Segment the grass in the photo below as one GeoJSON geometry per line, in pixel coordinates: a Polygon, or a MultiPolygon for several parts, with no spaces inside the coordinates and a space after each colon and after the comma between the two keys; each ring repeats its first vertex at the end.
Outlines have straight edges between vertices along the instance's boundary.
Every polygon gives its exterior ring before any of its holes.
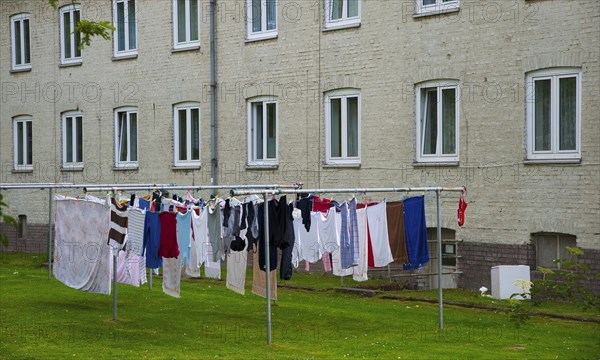
{"type": "MultiPolygon", "coordinates": [[[[0,358],[12,359],[33,358],[156,358],[164,359],[229,358],[257,359],[312,358],[454,359],[458,358],[509,359],[597,359],[600,355],[600,325],[537,316],[519,329],[514,328],[505,315],[497,312],[448,306],[444,310],[445,329],[437,331],[437,305],[418,302],[363,298],[322,289],[314,292],[284,288],[278,289],[278,302],[272,307],[273,345],[265,345],[265,300],[251,294],[247,282],[247,295],[241,296],[226,289],[223,281],[207,280],[189,280],[182,282],[180,300],[164,295],[157,280],[153,290],[120,285],[118,291],[119,321],[112,322],[112,297],[73,290],[54,279],[47,280],[47,269],[40,267],[44,256],[0,253],[0,358]]],[[[295,274],[290,284],[310,287],[312,281],[339,285],[339,279],[326,276],[295,274]]],[[[419,297],[429,296],[429,292],[416,292],[419,297]]],[[[465,298],[456,291],[455,297],[465,298]]]]}

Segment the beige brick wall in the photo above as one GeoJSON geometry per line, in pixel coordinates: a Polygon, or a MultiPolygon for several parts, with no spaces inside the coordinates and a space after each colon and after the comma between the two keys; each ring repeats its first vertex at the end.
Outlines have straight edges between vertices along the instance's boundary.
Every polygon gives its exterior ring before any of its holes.
{"type": "MultiPolygon", "coordinates": [[[[362,0],[361,27],[322,32],[322,1],[279,1],[277,39],[245,43],[245,1],[218,1],[217,25],[218,137],[218,183],[289,183],[303,180],[307,187],[438,186],[466,185],[470,193],[466,227],[456,228],[457,194],[443,194],[443,226],[457,230],[456,238],[485,243],[523,244],[530,242],[530,233],[540,231],[576,234],[580,247],[599,249],[600,179],[600,105],[598,89],[600,82],[600,4],[595,1],[461,1],[460,13],[413,18],[413,1],[362,0]],[[582,163],[574,165],[525,165],[525,75],[530,71],[550,67],[577,67],[582,69],[582,163]],[[415,167],[414,85],[420,81],[455,78],[461,85],[460,120],[460,165],[456,167],[415,167]],[[361,90],[362,152],[360,169],[323,167],[325,153],[323,109],[323,91],[350,86],[361,90]],[[274,170],[246,170],[247,146],[246,98],[256,95],[276,95],[279,103],[279,167],[274,170]]],[[[112,42],[97,40],[84,53],[82,67],[58,68],[58,16],[39,1],[2,2],[0,48],[0,78],[3,92],[0,113],[0,154],[2,181],[147,182],[210,184],[209,24],[206,0],[202,2],[201,50],[172,53],[171,1],[140,1],[138,17],[139,58],[112,62],[112,42]],[[201,101],[202,170],[172,172],[173,154],[172,104],[182,101],[201,101]],[[138,171],[113,171],[114,108],[123,105],[138,105],[140,121],[140,167],[138,171]],[[85,112],[85,171],[74,173],[61,172],[60,112],[77,108],[85,112]],[[33,70],[28,73],[10,74],[9,16],[24,10],[43,14],[32,18],[33,70]],[[12,116],[23,113],[34,115],[34,170],[33,174],[12,174],[12,116]],[[56,105],[43,96],[56,82],[64,93],[56,105]],[[102,89],[102,96],[97,100],[80,92],[85,87],[102,89]],[[77,82],[72,102],[65,95],[69,82],[77,82]]],[[[15,191],[7,194],[12,213],[28,213],[31,221],[44,222],[47,192],[36,191],[29,195],[15,191]]],[[[93,2],[97,18],[110,18],[110,1],[93,2]]],[[[434,196],[427,195],[428,225],[435,225],[434,196]]],[[[359,194],[359,199],[380,199],[385,195],[359,194]]],[[[388,199],[398,199],[404,194],[387,194],[388,199]]]]}

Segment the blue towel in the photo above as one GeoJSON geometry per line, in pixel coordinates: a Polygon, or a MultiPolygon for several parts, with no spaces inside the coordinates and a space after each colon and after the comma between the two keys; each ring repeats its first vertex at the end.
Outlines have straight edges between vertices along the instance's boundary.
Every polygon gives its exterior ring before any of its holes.
{"type": "Polygon", "coordinates": [[[405,236],[408,259],[408,263],[403,266],[404,270],[412,270],[420,268],[430,260],[429,255],[425,211],[425,207],[424,196],[419,196],[408,198],[403,200],[404,206],[404,214],[405,236]]]}

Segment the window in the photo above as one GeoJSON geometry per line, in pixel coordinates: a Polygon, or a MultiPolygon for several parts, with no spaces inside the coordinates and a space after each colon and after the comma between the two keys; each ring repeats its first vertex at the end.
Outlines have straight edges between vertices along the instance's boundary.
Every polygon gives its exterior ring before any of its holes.
{"type": "Polygon", "coordinates": [[[572,69],[555,69],[535,72],[527,76],[527,159],[532,160],[550,160],[573,159],[579,160],[581,156],[580,134],[581,84],[580,71],[572,69]]]}
{"type": "Polygon", "coordinates": [[[134,0],[113,0],[113,13],[114,25],[116,29],[113,39],[114,39],[114,56],[117,57],[137,54],[137,34],[136,11],[136,5],[134,0]]]}
{"type": "Polygon", "coordinates": [[[343,89],[329,93],[325,98],[326,143],[326,164],[360,164],[361,112],[360,95],[357,89],[343,89]]]}
{"type": "Polygon", "coordinates": [[[343,27],[360,24],[361,5],[360,0],[325,0],[325,29],[343,27]]]}
{"type": "Polygon", "coordinates": [[[75,4],[62,7],[60,11],[60,31],[61,53],[61,64],[67,64],[80,63],[82,59],[81,55],[81,51],[79,47],[81,42],[81,38],[80,33],[74,31],[75,27],[80,19],[80,4],[75,4]]]}
{"type": "Polygon", "coordinates": [[[33,170],[32,151],[32,146],[33,142],[32,135],[32,120],[31,116],[19,116],[14,119],[14,170],[33,170]]]}
{"type": "Polygon", "coordinates": [[[576,236],[567,234],[557,233],[535,233],[533,236],[534,244],[536,248],[536,267],[539,266],[556,269],[560,267],[560,264],[554,262],[555,259],[569,260],[570,254],[566,248],[567,246],[572,247],[576,247],[576,236]]]}
{"type": "Polygon", "coordinates": [[[138,164],[137,130],[138,125],[137,110],[136,108],[123,108],[115,111],[115,151],[116,167],[119,168],[129,168],[127,167],[137,168],[138,164]]]}
{"type": "Polygon", "coordinates": [[[24,70],[31,69],[30,38],[30,14],[24,13],[11,17],[11,32],[12,54],[12,70],[24,70]]]}
{"type": "Polygon", "coordinates": [[[248,165],[254,165],[258,166],[265,165],[277,165],[278,160],[277,155],[278,143],[277,134],[278,112],[276,99],[272,97],[259,97],[248,102],[248,165]]]}
{"type": "Polygon", "coordinates": [[[196,167],[200,166],[200,112],[198,104],[187,103],[185,104],[180,104],[174,107],[174,162],[175,166],[192,166],[196,167]]]}
{"type": "Polygon", "coordinates": [[[276,0],[247,0],[247,40],[256,40],[273,38],[277,36],[277,4],[276,0]]]}
{"type": "Polygon", "coordinates": [[[62,117],[63,158],[63,167],[68,168],[83,168],[83,162],[83,116],[81,113],[75,112],[64,113],[62,117]]]}
{"type": "Polygon", "coordinates": [[[199,31],[200,27],[200,8],[198,0],[173,0],[173,18],[174,40],[174,49],[180,49],[192,47],[199,47],[200,45],[199,31]]]}
{"type": "Polygon", "coordinates": [[[420,84],[416,86],[417,153],[417,162],[457,162],[459,158],[458,146],[459,142],[459,101],[460,97],[458,83],[454,81],[434,81],[420,84]]]}
{"type": "Polygon", "coordinates": [[[461,0],[416,0],[415,15],[430,15],[444,13],[449,12],[458,11],[460,6],[459,1],[461,0]]]}

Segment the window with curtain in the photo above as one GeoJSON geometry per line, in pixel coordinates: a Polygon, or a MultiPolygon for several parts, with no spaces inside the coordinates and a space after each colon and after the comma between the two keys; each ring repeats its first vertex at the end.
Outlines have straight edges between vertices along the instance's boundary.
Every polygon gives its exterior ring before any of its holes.
{"type": "Polygon", "coordinates": [[[80,20],[80,10],[81,8],[79,4],[73,4],[62,7],[60,11],[60,20],[61,62],[63,64],[81,63],[82,57],[80,46],[81,42],[81,37],[80,33],[74,31],[75,27],[80,20]]]}
{"type": "Polygon", "coordinates": [[[272,97],[261,97],[252,99],[248,103],[248,164],[257,166],[264,165],[276,165],[278,161],[278,156],[277,152],[278,146],[278,141],[277,137],[278,129],[278,120],[277,101],[272,97]]]}
{"type": "Polygon", "coordinates": [[[136,108],[122,108],[115,111],[115,164],[117,168],[137,167],[138,159],[138,114],[136,108]]]}
{"type": "Polygon", "coordinates": [[[14,170],[33,170],[33,153],[32,117],[28,115],[24,116],[15,117],[13,123],[13,134],[14,170]]]}
{"type": "Polygon", "coordinates": [[[539,266],[555,269],[559,268],[560,264],[555,262],[553,261],[559,259],[567,261],[570,261],[570,254],[566,248],[567,246],[572,247],[576,247],[576,236],[562,233],[547,233],[541,232],[532,234],[533,242],[536,249],[536,267],[539,266]]]}
{"type": "Polygon", "coordinates": [[[26,70],[31,69],[31,54],[30,31],[30,14],[26,13],[11,16],[10,22],[12,53],[12,70],[26,70]]]}
{"type": "Polygon", "coordinates": [[[196,167],[200,167],[200,111],[199,104],[195,103],[185,103],[174,106],[174,166],[188,167],[191,166],[196,167]]]}
{"type": "Polygon", "coordinates": [[[573,69],[548,69],[550,70],[537,71],[527,76],[527,96],[526,100],[527,110],[527,159],[532,160],[577,160],[581,158],[580,145],[580,71],[573,69]]]}
{"type": "Polygon", "coordinates": [[[327,94],[325,98],[326,143],[326,162],[329,164],[360,164],[360,94],[358,90],[352,89],[342,89],[333,91],[327,94]]]}
{"type": "Polygon", "coordinates": [[[417,85],[417,141],[417,161],[424,162],[458,162],[458,125],[459,113],[458,98],[459,87],[457,81],[432,81],[417,85]]]}
{"type": "Polygon", "coordinates": [[[137,28],[136,5],[135,0],[113,0],[113,12],[114,26],[116,29],[114,33],[114,56],[117,57],[137,54],[137,28]]]}
{"type": "Polygon", "coordinates": [[[259,40],[277,37],[277,0],[247,0],[247,40],[259,40]]]}
{"type": "Polygon", "coordinates": [[[175,49],[196,48],[200,46],[200,5],[199,0],[173,0],[173,11],[174,47],[175,49]]]}
{"type": "Polygon", "coordinates": [[[78,112],[69,112],[62,115],[62,133],[63,155],[63,167],[73,168],[74,167],[83,167],[83,115],[78,112]]]}
{"type": "Polygon", "coordinates": [[[325,19],[324,28],[329,29],[339,27],[346,27],[360,24],[360,12],[361,0],[325,0],[325,19]]]}
{"type": "Polygon", "coordinates": [[[460,0],[415,0],[415,15],[431,15],[443,13],[447,12],[458,11],[460,7],[460,0]]]}

